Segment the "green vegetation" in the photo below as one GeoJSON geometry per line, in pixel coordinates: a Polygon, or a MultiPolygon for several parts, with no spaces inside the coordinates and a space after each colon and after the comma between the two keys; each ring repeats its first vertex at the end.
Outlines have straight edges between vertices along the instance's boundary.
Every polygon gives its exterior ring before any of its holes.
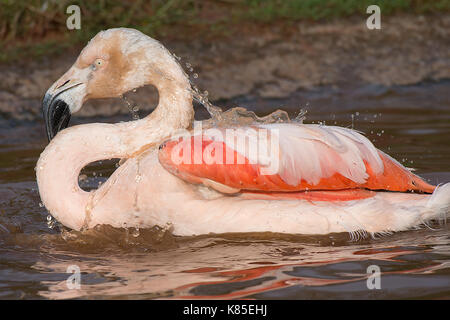
{"type": "Polygon", "coordinates": [[[318,20],[349,16],[356,14],[365,14],[367,6],[375,4],[379,6],[383,14],[390,14],[402,12],[423,13],[450,11],[450,0],[351,0],[292,0],[288,1],[278,0],[249,0],[244,2],[248,5],[248,12],[243,15],[256,21],[271,21],[275,19],[281,19],[298,20],[305,19],[318,20]]]}
{"type": "Polygon", "coordinates": [[[44,54],[55,53],[66,47],[85,42],[99,31],[112,27],[126,26],[136,28],[150,35],[157,36],[171,35],[181,37],[189,36],[191,30],[205,34],[223,35],[230,30],[243,24],[253,23],[268,24],[278,22],[287,23],[300,20],[318,20],[331,19],[365,13],[367,6],[371,4],[379,5],[383,14],[392,14],[401,12],[428,13],[450,11],[450,0],[154,0],[150,1],[136,0],[104,0],[94,1],[42,0],[0,0],[0,61],[8,61],[25,56],[34,57],[44,54]],[[71,4],[76,4],[80,6],[82,14],[81,21],[81,30],[66,30],[66,8],[71,4]]]}

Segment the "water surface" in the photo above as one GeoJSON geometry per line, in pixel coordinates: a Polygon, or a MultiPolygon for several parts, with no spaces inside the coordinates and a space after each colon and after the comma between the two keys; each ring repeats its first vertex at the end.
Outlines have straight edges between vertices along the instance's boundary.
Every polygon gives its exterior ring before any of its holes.
{"type": "MultiPolygon", "coordinates": [[[[125,230],[102,226],[82,233],[65,230],[57,225],[50,229],[47,224],[47,212],[40,204],[35,177],[34,167],[40,153],[47,143],[42,122],[29,123],[0,119],[0,299],[124,298],[141,299],[166,298],[209,298],[292,299],[417,298],[450,299],[450,240],[447,224],[439,224],[374,239],[370,238],[351,241],[348,233],[321,236],[281,235],[268,233],[212,235],[196,237],[175,237],[169,231],[156,227],[150,230],[125,230]],[[67,267],[76,264],[81,270],[81,290],[71,290],[66,286],[67,267]],[[367,290],[367,268],[371,265],[379,266],[382,273],[380,290],[367,290]]],[[[352,127],[363,132],[380,148],[408,166],[416,169],[416,173],[435,184],[450,181],[450,81],[397,87],[368,86],[359,88],[325,87],[299,92],[286,99],[260,99],[249,96],[219,103],[228,106],[245,106],[262,116],[281,107],[295,117],[301,107],[308,110],[306,122],[322,122],[352,127]]],[[[84,183],[93,188],[113,171],[114,165],[104,163],[92,166],[84,172],[90,177],[84,183]]],[[[75,119],[74,123],[98,121],[109,122],[129,119],[129,117],[116,117],[112,119],[75,119]]],[[[202,119],[206,113],[198,108],[197,117],[202,119]]]]}

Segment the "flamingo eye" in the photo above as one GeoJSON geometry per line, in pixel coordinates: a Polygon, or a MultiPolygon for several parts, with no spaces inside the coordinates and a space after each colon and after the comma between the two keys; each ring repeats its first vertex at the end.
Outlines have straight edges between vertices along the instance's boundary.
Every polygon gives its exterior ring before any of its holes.
{"type": "Polygon", "coordinates": [[[92,65],[92,69],[95,70],[97,69],[95,68],[101,67],[104,63],[104,61],[103,60],[99,58],[100,59],[96,59],[92,65]]]}

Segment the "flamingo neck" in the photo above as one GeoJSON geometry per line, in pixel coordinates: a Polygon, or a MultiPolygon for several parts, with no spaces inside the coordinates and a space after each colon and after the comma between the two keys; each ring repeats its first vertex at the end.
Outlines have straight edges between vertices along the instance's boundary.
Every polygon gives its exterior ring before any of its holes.
{"type": "Polygon", "coordinates": [[[143,119],[131,122],[128,129],[128,133],[125,138],[128,148],[129,156],[152,144],[159,143],[166,139],[179,130],[189,128],[194,120],[194,110],[192,104],[192,94],[190,84],[188,78],[177,64],[180,69],[175,78],[172,73],[171,79],[164,76],[158,76],[149,83],[156,86],[159,96],[159,101],[158,105],[153,112],[143,119]]]}
{"type": "Polygon", "coordinates": [[[44,205],[54,217],[64,225],[73,229],[79,230],[88,225],[94,196],[96,191],[86,192],[79,187],[78,177],[83,167],[93,162],[106,159],[119,158],[130,158],[141,149],[160,143],[178,130],[188,128],[193,120],[192,96],[188,79],[177,63],[178,70],[171,70],[170,78],[166,75],[154,78],[149,81],[157,87],[159,94],[159,103],[155,110],[144,119],[123,123],[111,124],[95,123],[71,127],[62,131],[53,139],[40,156],[36,169],[37,179],[40,195],[44,205]]]}

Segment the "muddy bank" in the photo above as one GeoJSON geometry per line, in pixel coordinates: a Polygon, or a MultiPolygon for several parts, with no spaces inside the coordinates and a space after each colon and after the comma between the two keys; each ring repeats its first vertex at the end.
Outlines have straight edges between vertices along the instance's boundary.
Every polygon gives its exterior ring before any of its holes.
{"type": "MultiPolygon", "coordinates": [[[[189,62],[199,76],[195,81],[201,89],[208,90],[211,100],[226,99],[249,95],[265,98],[287,97],[299,89],[307,89],[323,85],[352,86],[358,87],[369,84],[392,85],[408,85],[430,80],[435,81],[450,78],[450,15],[415,16],[409,15],[382,18],[382,30],[368,30],[365,25],[365,17],[355,17],[342,21],[315,23],[302,22],[289,26],[274,25],[259,32],[246,32],[239,36],[214,40],[175,41],[160,39],[171,51],[182,57],[182,63],[189,62]]],[[[0,65],[0,117],[32,120],[41,117],[40,101],[47,88],[68,69],[78,55],[80,48],[73,48],[61,56],[48,58],[41,61],[25,62],[13,65],[0,65]]],[[[123,100],[116,99],[91,102],[79,112],[79,116],[108,115],[129,112],[123,100]]],[[[132,95],[133,102],[137,103],[142,111],[150,110],[157,102],[157,93],[151,88],[143,88],[132,95]]]]}

